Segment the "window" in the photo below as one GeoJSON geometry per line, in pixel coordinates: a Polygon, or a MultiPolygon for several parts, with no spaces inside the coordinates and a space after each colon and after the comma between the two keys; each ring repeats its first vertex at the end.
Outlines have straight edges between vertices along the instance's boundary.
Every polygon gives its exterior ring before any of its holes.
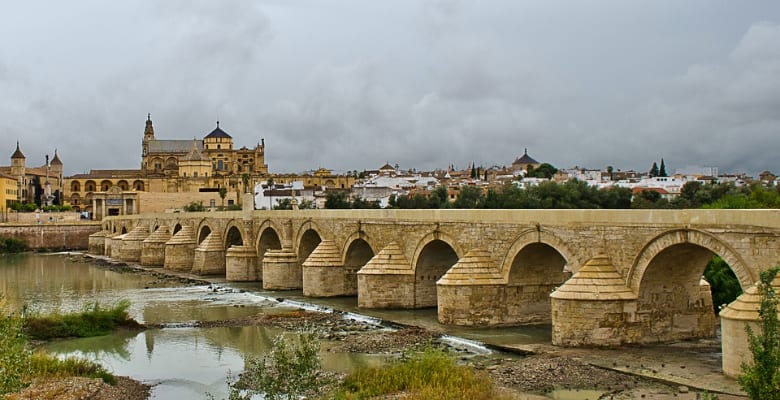
{"type": "Polygon", "coordinates": [[[222,160],[218,160],[217,163],[217,170],[223,170],[224,166],[223,162],[222,160]]]}
{"type": "Polygon", "coordinates": [[[217,149],[221,149],[221,145],[218,144],[217,147],[217,149]]]}
{"type": "Polygon", "coordinates": [[[196,179],[198,176],[198,172],[197,171],[193,173],[193,175],[196,179]]]}
{"type": "Polygon", "coordinates": [[[162,164],[160,163],[155,163],[154,166],[155,169],[162,169],[162,164]]]}

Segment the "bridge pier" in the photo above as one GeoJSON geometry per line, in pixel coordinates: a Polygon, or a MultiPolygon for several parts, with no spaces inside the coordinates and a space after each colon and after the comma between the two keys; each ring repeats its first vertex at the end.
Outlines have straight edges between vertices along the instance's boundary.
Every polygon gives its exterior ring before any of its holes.
{"type": "Polygon", "coordinates": [[[226,266],[225,251],[222,242],[222,235],[217,231],[212,231],[207,236],[194,251],[194,255],[192,269],[192,273],[199,275],[224,275],[226,271],[226,266]]]}
{"type": "Polygon", "coordinates": [[[194,258],[194,250],[196,246],[195,234],[194,230],[190,225],[184,224],[180,230],[172,236],[172,237],[165,245],[165,252],[164,269],[175,271],[191,272],[194,258]]]}
{"type": "Polygon", "coordinates": [[[398,243],[391,242],[357,272],[358,298],[358,307],[363,308],[390,309],[414,309],[414,286],[415,274],[398,243]]]}
{"type": "Polygon", "coordinates": [[[261,279],[257,267],[257,253],[252,246],[241,245],[243,246],[231,246],[226,252],[225,260],[226,268],[226,281],[258,281],[261,279]]]}
{"type": "Polygon", "coordinates": [[[263,260],[263,288],[270,290],[289,290],[302,288],[302,269],[298,261],[297,255],[289,248],[281,249],[270,249],[265,252],[263,260]]]}
{"type": "Polygon", "coordinates": [[[149,235],[149,229],[146,225],[140,224],[134,228],[122,239],[120,255],[121,260],[129,262],[140,262],[142,250],[142,243],[149,235]]]}
{"type": "Polygon", "coordinates": [[[438,314],[439,322],[446,324],[461,325],[503,325],[512,323],[512,317],[508,314],[506,294],[506,281],[496,267],[487,250],[483,249],[475,249],[470,251],[462,258],[437,282],[438,314]]]}
{"type": "MultiPolygon", "coordinates": [[[[759,319],[760,299],[757,286],[753,285],[744,291],[739,297],[720,312],[721,322],[722,368],[725,375],[736,378],[741,372],[741,362],[752,360],[752,355],[748,346],[748,339],[745,327],[749,325],[754,332],[759,332],[759,319]]],[[[772,286],[776,291],[780,291],[780,274],[772,282],[772,286]]],[[[780,307],[777,314],[780,318],[780,307]]]]}
{"type": "Polygon", "coordinates": [[[104,255],[105,245],[106,239],[110,232],[106,230],[101,230],[89,236],[88,241],[88,253],[95,255],[104,255]]]}
{"type": "Polygon", "coordinates": [[[106,255],[107,255],[116,260],[121,260],[121,255],[122,241],[127,234],[125,233],[123,234],[119,234],[112,237],[107,241],[106,255]]]}
{"type": "Polygon", "coordinates": [[[356,295],[357,290],[357,286],[347,282],[347,275],[338,249],[332,240],[322,240],[302,265],[303,295],[310,297],[330,297],[356,295]]]}
{"type": "Polygon", "coordinates": [[[636,306],[637,295],[625,285],[625,281],[606,255],[598,255],[591,259],[571,278],[550,295],[552,310],[552,341],[554,345],[569,346],[614,346],[638,341],[639,330],[632,326],[636,319],[636,306]]]}
{"type": "Polygon", "coordinates": [[[143,241],[142,246],[140,262],[141,266],[163,266],[165,261],[165,250],[166,244],[171,238],[170,227],[166,225],[161,225],[143,241]]]}

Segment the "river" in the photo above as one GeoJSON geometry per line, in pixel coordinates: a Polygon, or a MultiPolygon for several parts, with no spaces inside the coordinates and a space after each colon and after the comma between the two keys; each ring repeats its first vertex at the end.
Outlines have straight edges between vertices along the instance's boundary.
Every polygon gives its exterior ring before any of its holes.
{"type": "MultiPolygon", "coordinates": [[[[208,393],[219,399],[227,396],[226,376],[242,371],[245,356],[260,356],[268,350],[274,337],[285,333],[279,329],[253,326],[246,327],[195,328],[190,325],[194,321],[223,320],[239,318],[262,313],[278,313],[301,307],[335,309],[348,312],[347,317],[370,319],[374,318],[421,326],[448,335],[461,346],[469,346],[458,338],[493,344],[515,344],[549,342],[550,326],[515,328],[467,328],[443,326],[436,321],[436,310],[358,310],[356,298],[316,299],[304,298],[300,291],[271,292],[263,290],[260,283],[221,284],[218,291],[211,285],[158,287],[153,276],[145,274],[122,273],[102,268],[65,254],[24,254],[0,256],[0,291],[13,310],[23,306],[40,313],[78,311],[95,302],[109,306],[123,298],[131,301],[130,315],[141,323],[164,324],[166,328],[136,332],[120,332],[102,337],[54,341],[45,346],[48,351],[64,356],[76,355],[97,361],[117,375],[125,375],[153,385],[152,399],[190,399],[205,398],[208,393]]],[[[387,359],[382,355],[323,352],[323,368],[333,371],[348,371],[367,366],[382,364],[387,359]]]]}

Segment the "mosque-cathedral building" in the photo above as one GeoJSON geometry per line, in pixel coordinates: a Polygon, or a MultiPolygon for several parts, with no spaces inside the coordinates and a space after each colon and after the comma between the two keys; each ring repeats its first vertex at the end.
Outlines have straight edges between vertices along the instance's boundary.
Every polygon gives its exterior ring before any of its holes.
{"type": "Polygon", "coordinates": [[[202,140],[194,139],[176,140],[158,139],[155,134],[151,116],[148,114],[142,141],[140,169],[93,170],[85,174],[78,174],[64,178],[64,201],[80,211],[89,211],[96,220],[108,215],[132,214],[142,212],[158,212],[182,207],[192,202],[202,202],[207,206],[221,205],[219,193],[221,187],[227,189],[227,205],[240,204],[240,193],[251,192],[257,182],[264,182],[271,176],[280,183],[290,180],[299,180],[312,187],[347,188],[354,184],[354,178],[334,175],[329,171],[323,169],[311,175],[270,175],[265,160],[265,144],[263,139],[253,148],[243,147],[235,150],[232,136],[219,127],[219,122],[214,130],[204,136],[202,140]]]}

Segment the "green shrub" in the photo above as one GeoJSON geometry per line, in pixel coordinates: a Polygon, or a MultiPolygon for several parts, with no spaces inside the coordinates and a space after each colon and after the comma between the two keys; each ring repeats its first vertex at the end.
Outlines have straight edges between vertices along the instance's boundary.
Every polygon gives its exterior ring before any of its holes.
{"type": "Polygon", "coordinates": [[[742,373],[738,378],[739,384],[752,400],[780,400],[780,325],[778,321],[778,306],[780,302],[771,284],[780,269],[776,267],[761,272],[758,287],[758,291],[760,299],[759,320],[759,330],[755,334],[750,326],[746,324],[746,329],[748,336],[748,345],[752,358],[752,362],[743,362],[741,366],[742,373]]]}
{"type": "Polygon", "coordinates": [[[290,400],[317,395],[323,387],[329,383],[329,378],[322,370],[318,352],[320,347],[318,342],[314,336],[309,334],[300,335],[298,344],[290,342],[281,335],[274,338],[272,349],[267,356],[260,358],[247,358],[246,363],[246,368],[237,381],[229,376],[230,400],[248,400],[257,395],[262,395],[264,399],[271,400],[285,399],[290,400]]]}
{"type": "Polygon", "coordinates": [[[97,303],[90,305],[84,312],[73,314],[55,314],[43,316],[33,316],[26,319],[25,326],[26,333],[32,338],[39,340],[47,340],[55,338],[102,336],[108,334],[119,327],[137,328],[141,326],[131,318],[127,312],[130,305],[129,300],[121,300],[111,308],[103,308],[97,303]]]}
{"type": "Polygon", "coordinates": [[[503,398],[496,391],[490,378],[478,373],[471,367],[458,365],[453,357],[443,350],[429,347],[423,353],[407,357],[396,363],[385,367],[360,370],[346,378],[333,397],[337,399],[368,399],[394,393],[405,393],[404,399],[453,399],[474,400],[503,398]]]}
{"type": "Polygon", "coordinates": [[[31,352],[28,346],[27,340],[23,332],[23,318],[17,314],[9,313],[5,306],[4,301],[0,295],[0,398],[4,394],[15,392],[26,386],[29,382],[29,378],[31,374],[31,352]]]}
{"type": "Polygon", "coordinates": [[[0,237],[0,254],[9,253],[17,253],[27,251],[28,247],[25,241],[13,237],[5,238],[0,237]]]}
{"type": "Polygon", "coordinates": [[[64,359],[60,359],[50,354],[43,352],[35,352],[31,359],[31,371],[33,375],[38,378],[58,378],[72,376],[76,376],[94,378],[100,378],[106,383],[113,385],[116,383],[116,378],[102,366],[91,361],[79,358],[72,357],[64,359]]]}

